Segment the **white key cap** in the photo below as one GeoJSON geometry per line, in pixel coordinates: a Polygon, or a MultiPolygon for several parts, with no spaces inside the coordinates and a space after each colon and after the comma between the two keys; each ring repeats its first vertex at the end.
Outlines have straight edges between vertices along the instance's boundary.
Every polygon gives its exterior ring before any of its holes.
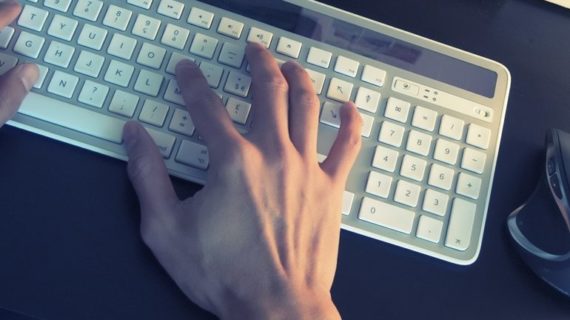
{"type": "Polygon", "coordinates": [[[182,134],[189,136],[194,135],[195,127],[191,118],[188,111],[176,108],[169,126],[169,130],[182,134]]]}
{"type": "Polygon", "coordinates": [[[75,66],[74,71],[83,74],[96,78],[98,77],[104,63],[105,59],[104,57],[87,51],[82,51],[80,54],[75,66]]]}
{"type": "Polygon", "coordinates": [[[218,59],[219,62],[226,65],[240,69],[245,56],[245,47],[236,45],[229,43],[224,43],[218,59]]]}
{"type": "Polygon", "coordinates": [[[219,24],[217,31],[219,33],[230,37],[235,39],[239,39],[241,36],[244,26],[244,24],[242,23],[226,17],[222,17],[219,24]]]}
{"type": "Polygon", "coordinates": [[[382,198],[388,198],[391,188],[393,178],[390,176],[373,171],[371,171],[368,176],[366,188],[366,192],[382,198]]]}
{"type": "Polygon", "coordinates": [[[427,163],[425,160],[416,157],[405,155],[403,159],[400,171],[400,175],[415,180],[419,182],[423,180],[427,163]]]}
{"type": "Polygon", "coordinates": [[[204,29],[210,29],[214,18],[214,14],[211,12],[195,7],[194,6],[191,10],[189,17],[187,22],[193,25],[200,27],[204,29]]]}
{"type": "Polygon", "coordinates": [[[140,52],[137,59],[137,63],[146,66],[156,69],[160,68],[164,60],[166,53],[166,49],[153,45],[149,43],[143,43],[142,48],[141,46],[140,52]]]}
{"type": "Polygon", "coordinates": [[[159,30],[161,23],[161,21],[155,18],[150,17],[142,14],[139,14],[136,21],[132,31],[134,35],[142,37],[149,40],[155,40],[159,30]]]}
{"type": "Polygon", "coordinates": [[[72,15],[82,18],[86,19],[93,22],[97,20],[103,6],[103,2],[98,0],[79,0],[72,15]]]}
{"type": "Polygon", "coordinates": [[[192,57],[185,56],[176,52],[173,52],[171,56],[168,64],[166,68],[166,72],[174,75],[176,70],[176,66],[180,61],[184,60],[188,60],[195,61],[192,57]]]}
{"type": "Polygon", "coordinates": [[[117,57],[122,58],[126,60],[130,60],[135,49],[137,42],[138,41],[132,38],[116,33],[113,37],[106,52],[117,57]]]}
{"type": "Polygon", "coordinates": [[[417,237],[434,243],[438,243],[441,237],[443,226],[443,222],[439,220],[426,216],[421,216],[418,223],[418,227],[416,235],[417,237]]]}
{"type": "Polygon", "coordinates": [[[182,94],[182,93],[176,80],[175,79],[171,79],[166,90],[164,97],[165,100],[171,102],[184,106],[185,104],[182,94]]]}
{"type": "Polygon", "coordinates": [[[251,42],[258,43],[266,47],[268,49],[270,45],[273,37],[273,33],[255,27],[251,27],[250,31],[247,38],[247,42],[251,42]]]}
{"type": "Polygon", "coordinates": [[[37,31],[41,31],[43,28],[48,17],[49,13],[48,11],[29,5],[25,5],[20,14],[17,25],[19,26],[27,28],[37,31]]]}
{"type": "Polygon", "coordinates": [[[119,90],[117,90],[114,95],[110,103],[109,107],[109,111],[117,114],[125,116],[131,118],[134,114],[139,101],[139,97],[133,94],[119,90]]]}
{"type": "Polygon", "coordinates": [[[401,180],[398,181],[394,198],[394,201],[412,207],[416,207],[418,203],[421,190],[421,187],[418,185],[410,183],[406,181],[401,180]]]}
{"type": "Polygon", "coordinates": [[[444,139],[438,139],[435,149],[434,154],[435,159],[452,165],[456,164],[460,148],[458,144],[448,141],[444,139]]]}
{"type": "Polygon", "coordinates": [[[332,78],[330,82],[329,87],[327,94],[328,98],[342,102],[349,101],[351,96],[354,84],[337,78],[332,78]]]}
{"type": "Polygon", "coordinates": [[[404,127],[393,123],[388,121],[383,121],[382,126],[379,137],[379,141],[386,144],[391,145],[395,147],[400,147],[402,143],[405,131],[404,127]]]}
{"type": "Polygon", "coordinates": [[[406,124],[407,121],[411,105],[409,102],[392,97],[391,96],[388,100],[386,107],[385,114],[386,117],[406,124]]]}
{"type": "Polygon", "coordinates": [[[450,220],[449,222],[445,244],[448,247],[462,251],[466,250],[470,245],[473,226],[475,218],[476,209],[476,205],[470,202],[456,198],[453,203],[450,220]]]}
{"type": "Polygon", "coordinates": [[[327,101],[323,104],[320,121],[325,124],[332,126],[336,128],[340,128],[340,122],[341,124],[340,115],[340,109],[342,105],[336,103],[332,103],[327,101]]]}
{"type": "Polygon", "coordinates": [[[174,48],[182,50],[185,46],[187,42],[190,32],[188,29],[176,26],[172,24],[168,24],[163,32],[163,36],[161,40],[161,43],[174,48]]]}
{"type": "Polygon", "coordinates": [[[336,63],[334,68],[335,72],[351,77],[356,77],[360,63],[357,61],[343,56],[339,56],[337,59],[336,63]]]}
{"type": "Polygon", "coordinates": [[[344,191],[343,195],[343,199],[341,213],[344,215],[349,215],[351,211],[353,202],[354,200],[354,193],[348,192],[349,191],[344,191]]]}
{"type": "Polygon", "coordinates": [[[226,104],[226,108],[232,120],[237,123],[244,125],[246,124],[251,108],[251,104],[244,101],[239,100],[232,97],[230,97],[226,104]]]}
{"type": "Polygon", "coordinates": [[[307,61],[310,64],[324,68],[328,68],[332,59],[332,53],[328,51],[314,47],[311,47],[308,54],[307,61]]]}
{"type": "Polygon", "coordinates": [[[185,140],[183,140],[177,155],[176,156],[176,161],[189,165],[196,168],[204,170],[208,168],[209,162],[209,155],[207,147],[203,146],[203,145],[185,140]]]}
{"type": "Polygon", "coordinates": [[[404,209],[390,204],[364,197],[362,203],[359,214],[359,219],[369,222],[401,232],[409,234],[412,231],[415,215],[414,211],[404,209]]]}
{"type": "Polygon", "coordinates": [[[79,78],[75,76],[59,71],[55,71],[53,75],[50,83],[48,87],[48,92],[67,98],[71,98],[79,81],[79,78]]]}
{"type": "Polygon", "coordinates": [[[67,12],[69,8],[72,1],[70,0],[45,0],[44,3],[46,7],[55,9],[62,12],[67,12]]]}
{"type": "Polygon", "coordinates": [[[2,75],[9,71],[17,65],[18,60],[15,56],[6,54],[1,52],[0,53],[0,75],[2,75]]]}
{"type": "Polygon", "coordinates": [[[361,77],[362,81],[369,83],[375,86],[380,87],[384,86],[386,75],[386,71],[373,67],[369,65],[365,65],[363,69],[363,72],[361,77]]]}
{"type": "Polygon", "coordinates": [[[442,118],[439,131],[440,134],[455,140],[461,140],[463,135],[464,121],[447,115],[444,115],[442,118]]]}
{"type": "Polygon", "coordinates": [[[128,87],[131,79],[134,72],[134,66],[127,64],[114,60],[112,60],[109,65],[106,73],[104,79],[105,81],[124,87],[128,87]]]}
{"type": "Polygon", "coordinates": [[[64,44],[56,41],[52,41],[44,57],[44,61],[50,64],[58,66],[64,68],[68,67],[73,55],[75,51],[75,48],[69,45],[64,44]]]}
{"type": "Polygon", "coordinates": [[[428,131],[433,132],[435,128],[438,112],[419,106],[418,105],[415,109],[412,121],[412,126],[428,131]]]}
{"type": "Polygon", "coordinates": [[[101,50],[101,49],[109,31],[89,24],[85,24],[80,35],[78,40],[78,44],[96,50],[101,50]]]}
{"type": "Polygon", "coordinates": [[[233,72],[229,73],[227,81],[223,91],[237,95],[241,97],[247,97],[251,86],[251,77],[247,76],[243,74],[231,71],[233,72]]]}
{"type": "Polygon", "coordinates": [[[474,199],[478,199],[480,194],[481,184],[481,179],[471,175],[461,172],[459,176],[457,183],[456,191],[457,193],[468,197],[474,199]]]}
{"type": "Polygon", "coordinates": [[[443,193],[428,189],[425,193],[422,209],[427,212],[433,213],[443,217],[446,214],[449,200],[449,196],[443,193]]]}
{"type": "Polygon", "coordinates": [[[140,114],[139,119],[144,122],[149,124],[161,127],[163,126],[167,115],[169,110],[169,106],[163,103],[148,99],[144,103],[140,114]]]}
{"type": "Polygon", "coordinates": [[[169,158],[173,150],[176,139],[174,136],[149,128],[145,128],[149,134],[153,139],[159,150],[161,154],[164,158],[169,158]]]}
{"type": "Polygon", "coordinates": [[[107,97],[109,91],[109,87],[100,84],[89,80],[86,80],[80,93],[78,99],[81,102],[94,107],[98,108],[102,108],[103,105],[107,97]]]}
{"type": "Polygon", "coordinates": [[[413,130],[411,130],[409,134],[406,149],[409,151],[425,156],[429,154],[431,148],[432,136],[413,130]]]}
{"type": "Polygon", "coordinates": [[[484,170],[487,157],[485,153],[475,150],[471,148],[466,148],[464,151],[462,160],[461,167],[467,170],[480,174],[482,174],[484,170]]]}
{"type": "Polygon", "coordinates": [[[396,167],[399,155],[399,152],[391,149],[380,146],[377,146],[375,152],[373,163],[373,167],[384,170],[390,172],[394,172],[396,167]]]}
{"type": "Polygon", "coordinates": [[[128,25],[132,16],[132,11],[119,7],[115,5],[110,5],[104,18],[103,23],[105,25],[116,29],[122,31],[126,31],[128,25]]]}
{"type": "Polygon", "coordinates": [[[322,93],[322,92],[326,78],[325,74],[309,69],[305,69],[305,70],[308,74],[313,84],[313,86],[318,96],[322,93]]]}
{"type": "Polygon", "coordinates": [[[200,68],[210,87],[214,88],[218,88],[220,84],[223,73],[223,68],[218,65],[206,62],[202,62],[200,65],[200,68]]]}
{"type": "Polygon", "coordinates": [[[37,59],[42,48],[45,42],[45,39],[39,36],[22,31],[14,47],[14,52],[18,53],[31,58],[37,59]]]}
{"type": "Polygon", "coordinates": [[[295,59],[299,58],[300,53],[302,45],[302,43],[298,41],[296,41],[286,37],[280,37],[276,50],[279,53],[284,55],[295,59]]]}
{"type": "Polygon", "coordinates": [[[364,137],[370,137],[374,124],[375,118],[372,116],[366,114],[360,113],[360,115],[362,119],[362,124],[361,135],[364,137]]]}
{"type": "Polygon", "coordinates": [[[149,95],[155,97],[157,97],[160,90],[162,86],[163,80],[164,82],[164,77],[160,74],[143,69],[140,72],[134,87],[135,91],[149,95]]]}
{"type": "Polygon", "coordinates": [[[356,106],[361,109],[365,110],[372,113],[376,113],[381,100],[381,92],[374,91],[364,87],[360,87],[357,94],[355,102],[356,106]]]}
{"type": "Polygon", "coordinates": [[[428,184],[445,190],[450,190],[452,185],[455,173],[453,169],[442,166],[437,164],[433,164],[431,168],[430,174],[428,180],[428,184]]]}
{"type": "Polygon", "coordinates": [[[151,7],[153,0],[128,0],[127,3],[131,4],[138,7],[145,9],[149,9],[151,7]]]}
{"type": "Polygon", "coordinates": [[[470,124],[467,135],[466,142],[469,144],[482,149],[487,149],[489,148],[491,132],[489,129],[474,124],[470,124]]]}
{"type": "Polygon", "coordinates": [[[4,49],[8,48],[8,46],[15,32],[14,28],[10,26],[3,27],[5,28],[0,29],[0,48],[4,49]]]}
{"type": "Polygon", "coordinates": [[[190,52],[201,57],[209,59],[213,59],[218,44],[218,40],[212,37],[199,33],[197,33],[194,38],[194,39],[190,48],[190,52]]]}
{"type": "MultiPolygon", "coordinates": [[[[42,88],[46,78],[49,71],[50,70],[46,67],[42,65],[38,65],[39,71],[40,71],[38,79],[34,85],[33,87],[37,89],[42,88]]],[[[0,74],[2,73],[0,70],[0,74]]]]}
{"type": "Polygon", "coordinates": [[[161,0],[157,12],[162,15],[178,20],[181,18],[182,13],[184,9],[184,4],[180,2],[173,0],[161,0]]]}
{"type": "Polygon", "coordinates": [[[55,15],[48,29],[48,34],[63,40],[70,41],[73,37],[75,33],[76,29],[78,25],[78,21],[61,15],[55,15]]]}

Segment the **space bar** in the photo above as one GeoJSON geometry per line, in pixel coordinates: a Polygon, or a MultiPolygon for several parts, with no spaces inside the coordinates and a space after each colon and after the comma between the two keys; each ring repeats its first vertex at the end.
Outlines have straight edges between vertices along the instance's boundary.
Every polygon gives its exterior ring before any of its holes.
{"type": "Polygon", "coordinates": [[[97,113],[83,108],[32,92],[27,95],[20,108],[19,113],[45,121],[70,129],[119,144],[122,144],[122,132],[125,122],[112,117],[97,113]]]}

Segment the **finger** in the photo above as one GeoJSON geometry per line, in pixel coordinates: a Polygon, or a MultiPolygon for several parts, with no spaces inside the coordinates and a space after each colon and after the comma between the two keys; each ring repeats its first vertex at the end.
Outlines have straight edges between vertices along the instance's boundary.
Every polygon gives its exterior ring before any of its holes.
{"type": "Polygon", "coordinates": [[[276,61],[269,51],[262,46],[256,43],[249,43],[246,50],[247,59],[251,67],[252,81],[252,98],[255,115],[255,125],[251,133],[270,138],[273,143],[275,135],[281,138],[288,138],[288,85],[276,61]]]}
{"type": "Polygon", "coordinates": [[[196,127],[198,131],[204,138],[210,149],[215,148],[217,146],[223,146],[240,136],[238,132],[235,128],[230,117],[222,103],[221,99],[212,91],[198,66],[189,60],[182,60],[176,67],[177,80],[181,89],[184,100],[196,127]]]}
{"type": "Polygon", "coordinates": [[[360,150],[361,144],[361,137],[362,119],[352,102],[347,102],[341,109],[341,125],[339,132],[326,160],[321,165],[322,169],[330,175],[339,179],[346,180],[360,150]]]}
{"type": "Polygon", "coordinates": [[[283,74],[289,84],[289,132],[291,140],[301,154],[310,155],[316,157],[319,111],[320,103],[317,96],[310,78],[306,71],[298,63],[292,62],[288,62],[282,66],[283,74]]]}
{"type": "Polygon", "coordinates": [[[128,122],[124,127],[123,133],[128,159],[128,174],[139,199],[143,218],[151,218],[164,212],[168,212],[178,201],[170,180],[162,157],[155,143],[145,129],[139,124],[135,122],[128,122]]]}
{"type": "Polygon", "coordinates": [[[9,24],[19,15],[21,8],[17,0],[10,0],[10,1],[0,2],[0,28],[2,28],[8,25],[9,24]]]}
{"type": "Polygon", "coordinates": [[[16,113],[20,105],[27,94],[38,79],[39,75],[39,71],[37,66],[32,64],[24,64],[15,67],[7,73],[0,77],[0,127],[16,113]]]}

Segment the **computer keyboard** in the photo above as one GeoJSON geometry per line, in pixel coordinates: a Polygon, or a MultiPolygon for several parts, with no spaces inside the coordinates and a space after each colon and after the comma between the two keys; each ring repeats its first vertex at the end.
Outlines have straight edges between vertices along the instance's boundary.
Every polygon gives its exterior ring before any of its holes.
{"type": "Polygon", "coordinates": [[[127,120],[138,120],[145,126],[157,145],[171,174],[198,183],[205,183],[209,163],[208,152],[186,110],[174,73],[176,64],[183,59],[191,59],[199,65],[209,84],[222,100],[239,131],[245,134],[252,123],[251,77],[245,55],[246,42],[259,42],[271,50],[279,62],[295,60],[304,65],[322,102],[318,148],[320,161],[325,158],[340,126],[339,109],[342,101],[353,100],[363,117],[363,149],[351,174],[343,200],[343,228],[457,264],[471,264],[479,253],[510,82],[508,71],[499,64],[312,1],[267,1],[267,8],[286,6],[283,16],[286,23],[293,12],[302,16],[289,31],[243,15],[204,2],[164,0],[124,0],[108,1],[86,0],[37,0],[23,2],[23,11],[15,23],[0,32],[0,74],[19,63],[36,62],[42,75],[11,125],[124,160],[126,156],[122,143],[122,128],[127,120]],[[319,32],[306,33],[316,20],[319,32]],[[370,46],[363,51],[361,39],[373,39],[363,44],[370,46]],[[493,83],[488,89],[479,83],[493,83]]]}

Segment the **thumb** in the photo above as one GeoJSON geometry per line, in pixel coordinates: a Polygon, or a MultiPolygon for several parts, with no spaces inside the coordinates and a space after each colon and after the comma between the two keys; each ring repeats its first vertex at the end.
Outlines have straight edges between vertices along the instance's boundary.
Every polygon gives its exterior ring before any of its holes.
{"type": "Polygon", "coordinates": [[[170,210],[178,201],[178,199],[175,193],[162,157],[155,143],[145,129],[138,122],[127,122],[124,128],[123,133],[128,159],[128,174],[139,199],[143,218],[155,218],[170,210]]]}
{"type": "Polygon", "coordinates": [[[39,75],[39,71],[37,66],[32,64],[23,64],[17,66],[5,74],[0,77],[0,127],[16,113],[20,105],[27,94],[38,79],[39,75]]]}

